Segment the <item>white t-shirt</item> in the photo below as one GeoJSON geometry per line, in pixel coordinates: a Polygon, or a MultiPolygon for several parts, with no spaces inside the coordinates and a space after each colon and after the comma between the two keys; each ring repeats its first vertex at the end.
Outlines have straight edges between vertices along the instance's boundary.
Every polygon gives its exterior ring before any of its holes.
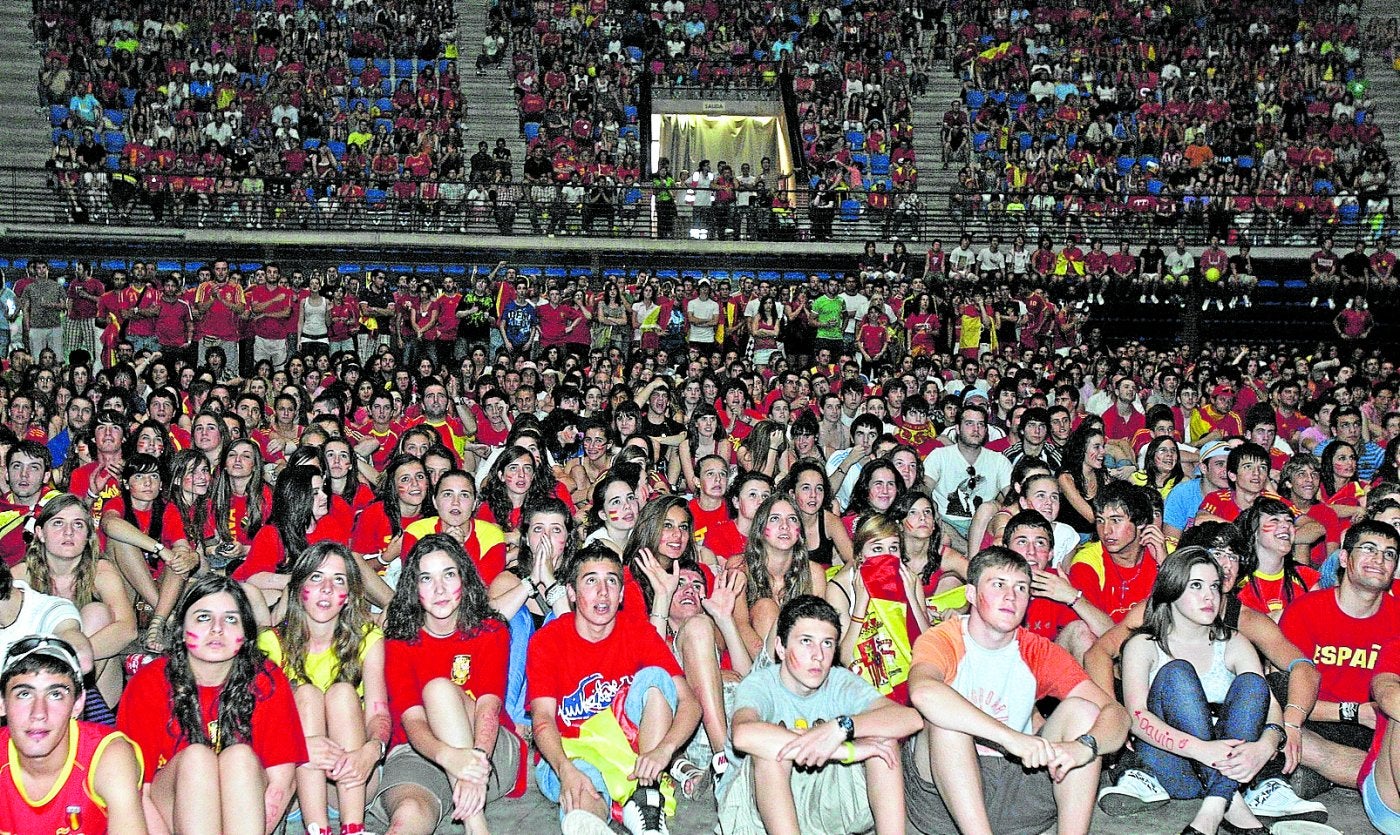
{"type": "Polygon", "coordinates": [[[716,175],[712,172],[695,171],[688,180],[688,186],[695,191],[693,205],[697,207],[708,207],[712,205],[714,197],[711,187],[716,175]]]}
{"type": "MultiPolygon", "coordinates": [[[[712,299],[707,301],[697,297],[689,302],[687,309],[688,315],[696,319],[708,319],[719,315],[719,303],[712,299]]],[[[706,343],[714,343],[716,330],[715,325],[703,326],[692,324],[690,328],[689,340],[693,342],[706,343]]]]}
{"type": "Polygon", "coordinates": [[[841,293],[840,297],[849,316],[845,328],[846,334],[854,334],[858,324],[864,317],[870,306],[869,298],[860,293],[852,294],[841,293]]]}
{"type": "Polygon", "coordinates": [[[935,486],[932,498],[938,506],[940,515],[969,520],[981,502],[994,500],[1010,483],[1012,465],[1003,454],[982,448],[973,464],[969,465],[956,443],[932,451],[924,461],[924,473],[935,481],[935,486]],[[968,472],[970,467],[974,471],[971,476],[968,472]]]}
{"type": "Polygon", "coordinates": [[[0,658],[4,657],[12,645],[31,635],[54,636],[65,621],[72,621],[75,627],[79,627],[81,623],[79,611],[73,603],[66,599],[37,592],[20,580],[14,580],[14,586],[22,595],[21,609],[13,624],[0,629],[0,658]]]}

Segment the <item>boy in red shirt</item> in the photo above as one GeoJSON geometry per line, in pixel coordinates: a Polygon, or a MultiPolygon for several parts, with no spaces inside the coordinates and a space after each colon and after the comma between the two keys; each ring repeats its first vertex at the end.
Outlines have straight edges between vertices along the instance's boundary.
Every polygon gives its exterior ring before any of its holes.
{"type": "Polygon", "coordinates": [[[1084,592],[1085,599],[1116,622],[1121,621],[1132,605],[1150,597],[1157,574],[1157,562],[1150,550],[1164,555],[1165,547],[1160,532],[1154,524],[1152,505],[1143,488],[1116,480],[1103,487],[1095,501],[1097,541],[1082,546],[1070,560],[1069,579],[1074,587],[1084,592]]]}
{"type": "MultiPolygon", "coordinates": [[[[1285,609],[1279,625],[1285,637],[1316,665],[1321,677],[1317,703],[1303,726],[1301,766],[1314,770],[1332,784],[1356,788],[1368,747],[1372,747],[1377,705],[1371,701],[1372,680],[1383,643],[1400,632],[1400,602],[1389,594],[1396,568],[1400,537],[1393,526],[1372,519],[1355,522],[1344,537],[1341,561],[1344,570],[1339,587],[1311,592],[1297,599],[1285,609]]],[[[1276,676],[1270,686],[1286,683],[1286,676],[1276,676]]]]}
{"type": "Polygon", "coordinates": [[[630,831],[660,829],[663,801],[657,783],[698,726],[700,707],[671,651],[654,630],[616,629],[623,595],[623,571],[618,555],[608,547],[596,543],[582,550],[561,576],[574,614],[546,624],[531,640],[527,664],[527,679],[535,742],[542,758],[536,769],[537,781],[544,796],[560,804],[561,819],[582,814],[609,820],[611,801],[626,800],[622,819],[630,831]],[[620,725],[637,753],[634,763],[602,764],[622,770],[637,786],[630,798],[611,797],[599,766],[590,761],[578,741],[584,723],[620,725]]]}

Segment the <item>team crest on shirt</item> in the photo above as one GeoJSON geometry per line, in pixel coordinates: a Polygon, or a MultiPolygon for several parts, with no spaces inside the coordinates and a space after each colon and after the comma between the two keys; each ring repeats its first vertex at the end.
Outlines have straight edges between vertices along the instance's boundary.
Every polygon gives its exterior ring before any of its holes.
{"type": "Polygon", "coordinates": [[[211,745],[215,751],[221,750],[220,739],[220,730],[219,721],[216,719],[207,723],[206,728],[207,735],[211,745]]]}
{"type": "Polygon", "coordinates": [[[451,669],[451,679],[455,685],[461,686],[465,684],[469,678],[471,673],[471,656],[467,654],[461,654],[454,657],[451,669]]]}

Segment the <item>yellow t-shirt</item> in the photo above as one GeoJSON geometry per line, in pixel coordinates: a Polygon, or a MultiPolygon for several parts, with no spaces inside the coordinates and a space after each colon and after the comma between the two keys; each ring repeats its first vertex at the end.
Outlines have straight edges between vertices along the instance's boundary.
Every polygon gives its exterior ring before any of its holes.
{"type": "MultiPolygon", "coordinates": [[[[306,673],[310,683],[324,692],[334,683],[340,664],[332,646],[321,652],[308,654],[305,660],[306,673]]],[[[273,663],[281,667],[293,685],[308,683],[299,679],[284,663],[284,654],[279,635],[274,630],[266,630],[259,635],[258,646],[273,663]]],[[[370,649],[376,644],[384,640],[383,632],[372,624],[367,626],[358,651],[358,657],[362,666],[370,649]]],[[[357,686],[357,691],[363,697],[363,684],[357,686]]]]}

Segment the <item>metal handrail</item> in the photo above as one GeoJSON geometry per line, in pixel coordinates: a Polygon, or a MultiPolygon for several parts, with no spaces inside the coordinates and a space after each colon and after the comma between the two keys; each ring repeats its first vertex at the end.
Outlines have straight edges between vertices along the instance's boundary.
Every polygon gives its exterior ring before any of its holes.
{"type": "MultiPolygon", "coordinates": [[[[899,193],[890,194],[890,209],[871,208],[870,192],[840,191],[837,207],[823,211],[810,205],[808,188],[786,186],[779,208],[709,211],[693,207],[694,193],[681,186],[672,191],[675,218],[670,235],[665,235],[667,208],[649,185],[619,186],[612,208],[564,199],[560,187],[517,184],[498,190],[483,203],[397,198],[389,182],[382,194],[351,201],[333,196],[311,199],[269,176],[264,194],[153,196],[139,186],[128,192],[106,171],[86,177],[69,171],[64,179],[23,168],[0,168],[0,222],[8,226],[70,224],[83,228],[204,228],[339,231],[389,231],[626,238],[667,238],[715,239],[722,228],[731,239],[736,228],[745,240],[860,241],[875,239],[954,243],[964,233],[980,241],[994,234],[1008,240],[1021,233],[1032,243],[1043,234],[1058,242],[1071,235],[1135,245],[1184,237],[1190,246],[1204,245],[1214,234],[1229,242],[1248,241],[1257,245],[1310,246],[1329,234],[1343,245],[1389,237],[1400,230],[1394,212],[1325,221],[1310,213],[1266,215],[1259,210],[1231,215],[1180,210],[1171,219],[1127,209],[1129,195],[1120,195],[1100,214],[990,210],[979,194],[919,189],[917,211],[898,210],[899,193]]],[[[1182,196],[1172,196],[1179,209],[1184,205],[1182,196]]]]}

